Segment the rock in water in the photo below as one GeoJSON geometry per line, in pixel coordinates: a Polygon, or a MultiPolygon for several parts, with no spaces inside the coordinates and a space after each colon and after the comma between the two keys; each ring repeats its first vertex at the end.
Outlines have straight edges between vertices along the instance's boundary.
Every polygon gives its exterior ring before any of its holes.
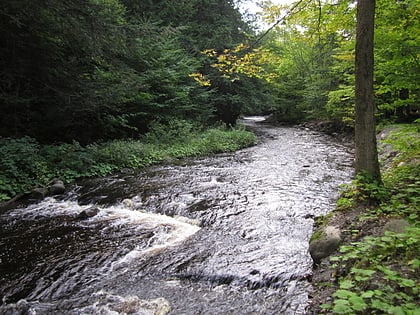
{"type": "Polygon", "coordinates": [[[86,209],[79,213],[80,214],[76,217],[78,218],[84,220],[82,219],[87,219],[96,215],[99,213],[99,209],[96,207],[91,207],[87,209],[86,209]]]}
{"type": "Polygon", "coordinates": [[[39,200],[44,199],[48,192],[49,191],[45,188],[35,188],[31,191],[30,198],[34,199],[38,199],[39,200]]]}
{"type": "Polygon", "coordinates": [[[59,195],[64,193],[66,189],[64,185],[63,181],[59,180],[60,179],[55,179],[52,183],[52,184],[49,189],[50,194],[55,195],[59,195]]]}

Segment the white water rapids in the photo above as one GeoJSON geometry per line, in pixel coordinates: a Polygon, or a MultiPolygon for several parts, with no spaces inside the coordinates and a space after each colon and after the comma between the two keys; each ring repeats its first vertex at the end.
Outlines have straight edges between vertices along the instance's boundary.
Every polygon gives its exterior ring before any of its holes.
{"type": "MultiPolygon", "coordinates": [[[[152,167],[136,173],[122,174],[80,182],[64,198],[48,198],[40,202],[0,212],[1,235],[0,250],[0,290],[2,301],[0,314],[210,314],[310,314],[308,307],[310,301],[312,262],[308,252],[308,241],[312,232],[313,218],[331,211],[338,196],[339,185],[350,180],[352,156],[347,147],[322,134],[295,128],[260,126],[253,126],[261,136],[258,145],[230,154],[223,154],[196,160],[184,160],[174,164],[152,167]],[[80,212],[95,206],[99,213],[89,218],[79,217],[80,212]]],[[[250,119],[247,125],[255,125],[250,119]]]]}

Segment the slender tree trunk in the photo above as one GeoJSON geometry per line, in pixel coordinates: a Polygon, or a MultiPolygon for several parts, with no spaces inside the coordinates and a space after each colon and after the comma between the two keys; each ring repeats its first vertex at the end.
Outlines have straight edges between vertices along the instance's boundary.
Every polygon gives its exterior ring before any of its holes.
{"type": "Polygon", "coordinates": [[[355,166],[357,174],[365,174],[375,180],[381,180],[378,159],[376,138],[375,117],[375,111],[373,85],[373,69],[374,61],[373,54],[374,30],[375,0],[358,0],[357,9],[356,49],[355,72],[355,156],[355,166]]]}

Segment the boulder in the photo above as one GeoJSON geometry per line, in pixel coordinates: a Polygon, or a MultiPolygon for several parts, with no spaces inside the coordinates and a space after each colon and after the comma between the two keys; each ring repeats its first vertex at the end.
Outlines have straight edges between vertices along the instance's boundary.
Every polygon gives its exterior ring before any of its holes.
{"type": "Polygon", "coordinates": [[[31,192],[30,197],[31,199],[35,199],[40,200],[44,199],[48,192],[48,189],[44,188],[34,188],[31,192]]]}
{"type": "Polygon", "coordinates": [[[314,234],[311,239],[309,246],[309,251],[312,258],[315,264],[319,264],[323,258],[330,256],[339,246],[341,242],[341,234],[340,230],[336,227],[332,226],[327,226],[320,228],[321,230],[314,234]]]}
{"type": "Polygon", "coordinates": [[[100,210],[99,209],[99,208],[94,206],[89,208],[88,208],[84,210],[78,214],[77,218],[82,219],[82,220],[90,218],[98,214],[100,210]]]}
{"type": "Polygon", "coordinates": [[[59,180],[60,179],[56,179],[54,180],[53,180],[51,185],[49,188],[49,193],[52,195],[59,195],[64,193],[66,189],[64,184],[63,181],[59,180]]]}

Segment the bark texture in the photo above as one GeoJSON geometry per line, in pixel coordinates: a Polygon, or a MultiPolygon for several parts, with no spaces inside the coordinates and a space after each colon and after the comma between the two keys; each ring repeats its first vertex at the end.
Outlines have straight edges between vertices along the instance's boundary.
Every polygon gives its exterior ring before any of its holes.
{"type": "Polygon", "coordinates": [[[356,173],[361,173],[366,174],[376,180],[380,180],[380,174],[377,149],[376,136],[375,109],[374,101],[373,82],[374,58],[373,52],[374,40],[374,28],[375,0],[359,0],[357,6],[356,52],[355,69],[355,115],[355,163],[356,173]]]}

